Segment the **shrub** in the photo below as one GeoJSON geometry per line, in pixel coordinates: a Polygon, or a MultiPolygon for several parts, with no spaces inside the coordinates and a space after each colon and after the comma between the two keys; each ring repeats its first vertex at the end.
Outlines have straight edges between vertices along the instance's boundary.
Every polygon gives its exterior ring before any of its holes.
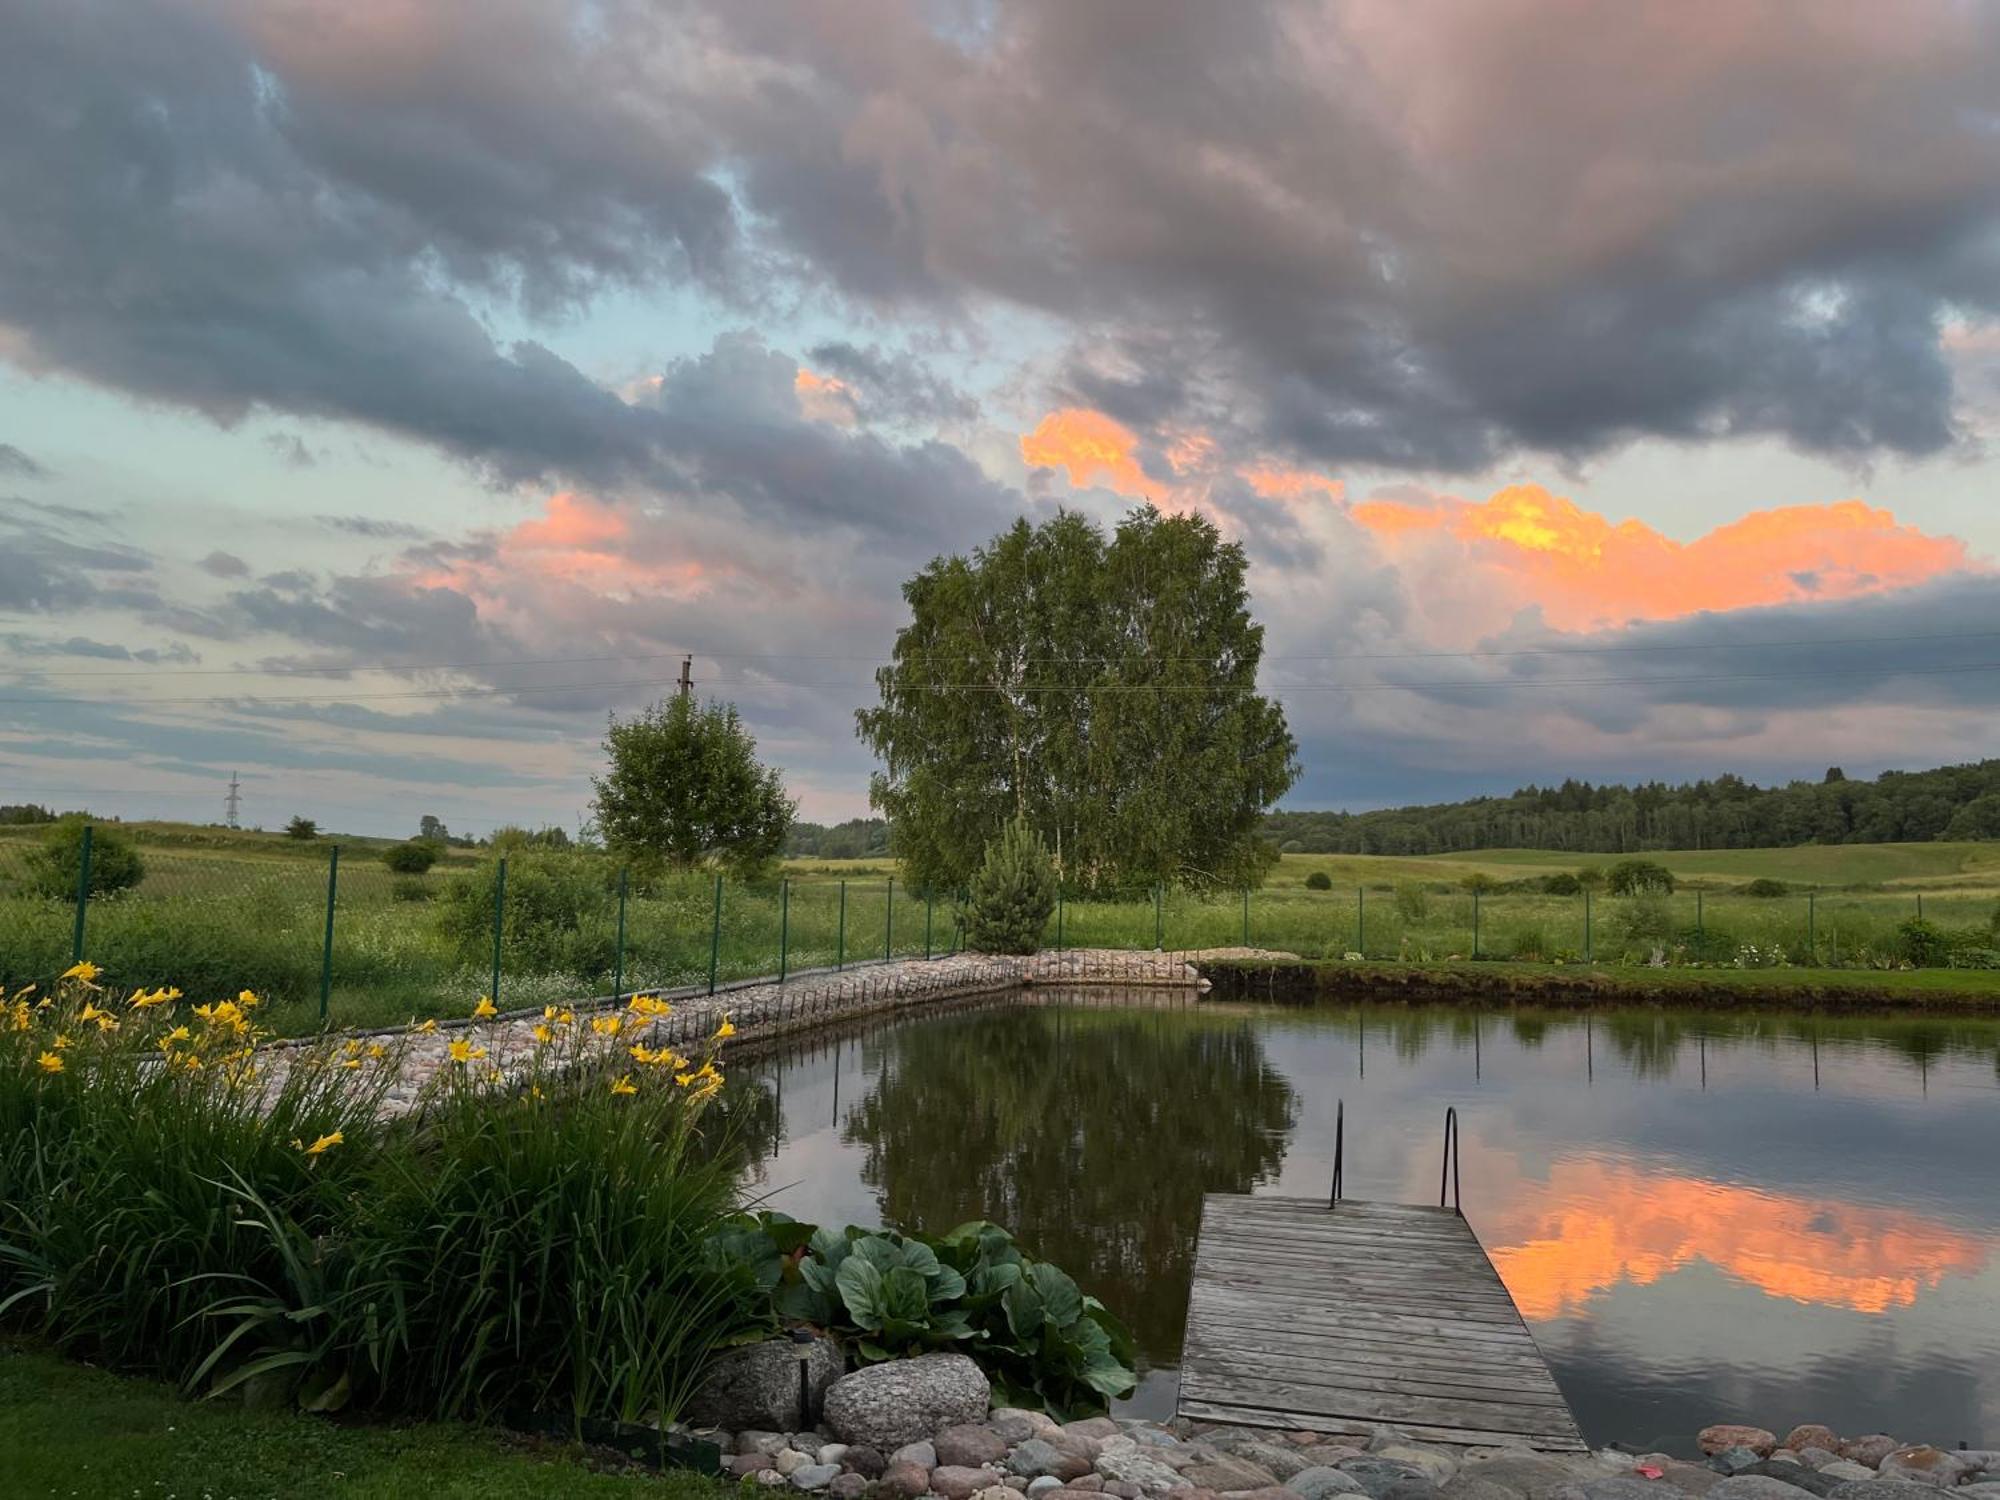
{"type": "Polygon", "coordinates": [[[1763,899],[1777,898],[1789,894],[1789,889],[1784,882],[1766,877],[1759,877],[1748,882],[1740,888],[1741,894],[1751,897],[1763,899]]]}
{"type": "Polygon", "coordinates": [[[1663,895],[1649,894],[1633,898],[1618,915],[1620,928],[1626,938],[1634,940],[1655,940],[1670,937],[1674,932],[1673,916],[1670,904],[1663,895]]]}
{"type": "MultiPolygon", "coordinates": [[[[616,902],[611,866],[591,854],[524,850],[507,856],[502,937],[503,962],[517,968],[587,977],[608,972],[614,962],[616,902]]],[[[491,857],[474,870],[451,881],[439,911],[440,924],[465,963],[481,965],[491,960],[495,903],[500,863],[491,857]]]]}
{"type": "Polygon", "coordinates": [[[1402,881],[1394,887],[1393,898],[1395,909],[1400,919],[1407,924],[1421,923],[1427,919],[1430,911],[1430,893],[1424,885],[1415,881],[1402,881]]]}
{"type": "Polygon", "coordinates": [[[965,918],[966,942],[976,952],[1025,954],[1036,952],[1057,898],[1057,879],[1052,860],[1038,835],[1019,818],[1004,828],[999,838],[988,844],[982,865],[974,875],[969,890],[965,918]]]}
{"type": "Polygon", "coordinates": [[[1899,956],[1917,967],[1941,967],[1947,960],[1952,945],[1942,929],[1926,919],[1912,917],[1900,923],[1897,929],[1897,945],[1899,956]]]}
{"type": "Polygon", "coordinates": [[[942,1347],[965,1353],[978,1363],[994,1386],[996,1402],[1047,1410],[1062,1420],[1103,1412],[1109,1398],[1127,1396],[1135,1387],[1133,1340],[1120,1322],[1058,1267],[1025,1255],[1007,1232],[985,1221],[962,1224],[939,1238],[850,1228],[835,1233],[769,1213],[744,1217],[718,1240],[717,1251],[727,1260],[757,1264],[777,1323],[808,1324],[848,1335],[861,1361],[872,1362],[942,1347]]]}
{"type": "Polygon", "coordinates": [[[1333,884],[1329,874],[1322,870],[1316,870],[1305,876],[1304,885],[1307,889],[1319,891],[1330,891],[1333,884]]]}
{"type": "Polygon", "coordinates": [[[1612,866],[1606,877],[1607,888],[1611,894],[1619,896],[1633,896],[1645,894],[1669,894],[1676,888],[1676,879],[1670,871],[1656,862],[1638,859],[1620,860],[1612,866]]]}
{"type": "Polygon", "coordinates": [[[390,846],[382,852],[382,860],[386,867],[397,874],[417,876],[426,873],[436,862],[440,853],[438,845],[430,840],[415,838],[390,846]]]}
{"type": "Polygon", "coordinates": [[[1948,966],[1955,969],[1982,970],[2000,969],[2000,950],[1980,945],[1954,949],[1949,956],[1948,966]]]}
{"type": "Polygon", "coordinates": [[[1542,878],[1541,887],[1544,893],[1557,896],[1575,896],[1580,894],[1584,888],[1576,874],[1569,872],[1557,872],[1542,878]]]}
{"type": "Polygon", "coordinates": [[[319,830],[315,820],[301,816],[294,816],[289,821],[284,831],[284,836],[291,841],[310,842],[318,837],[319,830]]]}
{"type": "Polygon", "coordinates": [[[1489,893],[1498,888],[1499,883],[1492,877],[1483,872],[1472,872],[1463,877],[1460,883],[1463,889],[1471,893],[1489,893]]]}
{"type": "Polygon", "coordinates": [[[392,901],[402,903],[419,903],[431,901],[436,893],[434,887],[419,875],[398,876],[391,884],[390,893],[392,901]]]}
{"type": "Polygon", "coordinates": [[[82,856],[86,827],[90,829],[91,844],[88,894],[93,897],[114,894],[138,885],[146,869],[142,858],[127,836],[107,824],[88,824],[82,819],[63,819],[56,824],[29,858],[29,886],[35,893],[50,899],[75,901],[82,870],[82,856]]]}
{"type": "Polygon", "coordinates": [[[1550,957],[1550,947],[1545,933],[1539,927],[1530,927],[1517,932],[1511,944],[1511,957],[1526,961],[1539,961],[1550,957]]]}
{"type": "Polygon", "coordinates": [[[1603,887],[1605,883],[1605,875],[1601,868],[1592,863],[1578,868],[1575,875],[1580,887],[1594,891],[1603,887]]]}

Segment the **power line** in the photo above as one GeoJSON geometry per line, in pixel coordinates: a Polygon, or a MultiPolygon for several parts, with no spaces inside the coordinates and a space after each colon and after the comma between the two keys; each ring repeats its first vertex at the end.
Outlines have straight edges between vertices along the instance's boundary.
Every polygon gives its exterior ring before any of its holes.
{"type": "MultiPolygon", "coordinates": [[[[504,667],[561,666],[680,660],[687,663],[695,654],[716,661],[818,661],[908,665],[930,658],[971,663],[978,658],[960,653],[917,653],[896,657],[852,653],[675,651],[560,657],[525,657],[474,661],[262,666],[255,667],[34,670],[36,678],[136,678],[236,676],[298,676],[491,670],[504,667]]],[[[1762,640],[1575,646],[1480,648],[1430,651],[1264,654],[1262,662],[1428,660],[1784,649],[2000,638],[2000,629],[1990,630],[1762,640]]],[[[1132,662],[1186,663],[1209,660],[1205,657],[1133,653],[1116,656],[1040,656],[1017,658],[1023,663],[1041,665],[1108,665],[1132,662]]]]}
{"type": "MultiPolygon", "coordinates": [[[[902,683],[901,691],[1009,694],[1084,693],[1195,693],[1252,692],[1279,698],[1306,693],[1354,694],[1381,691],[1463,691],[1704,684],[1735,681],[1851,678],[1871,670],[1851,664],[1837,669],[1570,678],[1521,678],[1470,680],[1430,679],[1348,683],[1085,683],[1012,685],[974,682],[902,683]]],[[[109,699],[124,708],[240,704],[247,708],[294,704],[327,706],[360,702],[517,696],[531,693],[603,691],[631,688],[657,691],[668,685],[653,679],[574,683],[463,687],[327,696],[211,695],[109,699]]],[[[733,691],[843,691],[876,689],[876,682],[792,682],[731,679],[715,684],[733,691]]],[[[1871,669],[1885,676],[1934,676],[2000,671],[2000,661],[1924,666],[1888,666],[1871,669]]],[[[61,704],[108,701],[56,696],[0,698],[0,705],[61,704]]]]}

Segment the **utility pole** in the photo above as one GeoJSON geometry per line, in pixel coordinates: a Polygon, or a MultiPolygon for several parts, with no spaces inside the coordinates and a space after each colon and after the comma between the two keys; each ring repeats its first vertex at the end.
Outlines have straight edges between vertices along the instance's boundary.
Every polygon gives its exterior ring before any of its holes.
{"type": "Polygon", "coordinates": [[[691,667],[692,659],[691,655],[684,655],[678,682],[678,695],[683,698],[690,696],[692,688],[691,667]]]}
{"type": "Polygon", "coordinates": [[[239,817],[240,801],[240,783],[237,772],[233,771],[225,800],[226,826],[233,830],[240,827],[239,817]]]}

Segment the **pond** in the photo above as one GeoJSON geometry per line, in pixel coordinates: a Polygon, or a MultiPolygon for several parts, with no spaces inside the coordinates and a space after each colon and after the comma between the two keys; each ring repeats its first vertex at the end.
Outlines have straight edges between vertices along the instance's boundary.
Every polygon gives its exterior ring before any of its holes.
{"type": "Polygon", "coordinates": [[[1323,1196],[1330,1182],[1336,1105],[1346,1106],[1345,1192],[1353,1198],[1436,1202],[1444,1109],[1460,1112],[1464,1207],[1590,1438],[1686,1452],[1707,1422],[1740,1418],[1783,1429],[1797,1420],[1985,1447],[2000,1444],[2000,1022],[1944,1019],[1848,1019],[1645,1010],[1588,1013],[1245,1005],[1169,993],[1050,989],[814,1039],[744,1062],[730,1086],[750,1186],[797,1219],[941,1231],[967,1219],[990,1218],[1073,1273],[1131,1325],[1143,1352],[1144,1381],[1126,1407],[1138,1415],[1170,1415],[1202,1193],[1217,1191],[1323,1196]]]}

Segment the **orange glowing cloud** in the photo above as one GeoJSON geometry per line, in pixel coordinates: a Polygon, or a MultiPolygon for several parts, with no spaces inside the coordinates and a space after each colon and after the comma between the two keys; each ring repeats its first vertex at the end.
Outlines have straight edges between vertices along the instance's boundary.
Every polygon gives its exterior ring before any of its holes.
{"type": "Polygon", "coordinates": [[[1557,628],[1584,629],[1615,623],[1807,600],[1844,598],[1907,586],[1970,566],[1965,543],[1899,523],[1890,511],[1854,501],[1759,510],[1683,544],[1634,519],[1614,524],[1536,485],[1504,488],[1484,502],[1372,500],[1351,506],[1350,516],[1377,536],[1391,554],[1442,545],[1463,548],[1472,562],[1517,578],[1523,592],[1557,628]]]}
{"type": "Polygon", "coordinates": [[[642,525],[644,517],[631,507],[571,491],[550,495],[542,513],[496,535],[487,551],[448,558],[414,575],[411,581],[421,588],[449,588],[481,599],[498,599],[534,583],[570,584],[604,596],[692,592],[705,581],[709,569],[642,525]]]}
{"type": "Polygon", "coordinates": [[[1508,1208],[1491,1240],[1490,1258],[1526,1318],[1552,1320],[1619,1285],[1648,1285],[1699,1261],[1773,1297],[1873,1314],[1909,1305],[1949,1274],[1975,1274],[1984,1268],[1989,1250],[1979,1240],[1917,1215],[1638,1170],[1592,1159],[1557,1164],[1544,1187],[1522,1184],[1527,1194],[1508,1208]]]}
{"type": "Polygon", "coordinates": [[[1337,501],[1343,497],[1345,487],[1341,481],[1319,472],[1268,462],[1240,466],[1236,473],[1262,498],[1295,501],[1311,498],[1337,501]]]}
{"type": "Polygon", "coordinates": [[[807,418],[840,426],[854,426],[859,419],[859,406],[852,388],[845,382],[836,377],[820,375],[801,365],[796,372],[794,386],[802,412],[807,418]]]}
{"type": "Polygon", "coordinates": [[[1162,485],[1147,476],[1137,456],[1138,439],[1131,430],[1104,413],[1086,408],[1065,408],[1046,415],[1034,430],[1019,440],[1023,461],[1034,467],[1063,469],[1072,487],[1083,488],[1099,485],[1121,495],[1140,498],[1159,491],[1162,485]]]}

